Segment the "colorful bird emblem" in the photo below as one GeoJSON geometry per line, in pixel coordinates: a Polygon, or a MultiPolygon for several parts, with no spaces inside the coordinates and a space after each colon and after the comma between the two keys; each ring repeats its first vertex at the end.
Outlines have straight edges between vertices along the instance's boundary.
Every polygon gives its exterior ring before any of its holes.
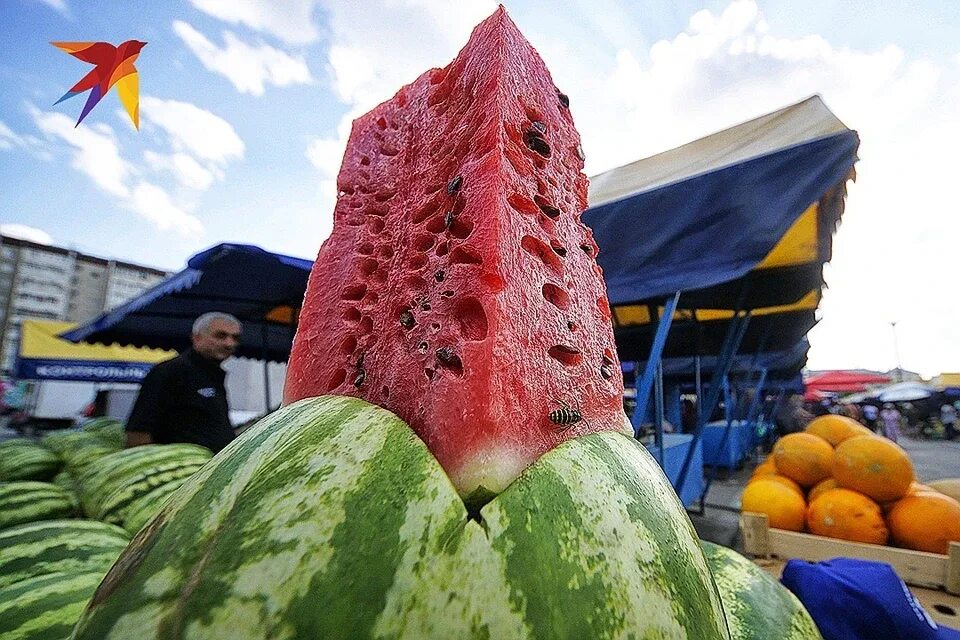
{"type": "Polygon", "coordinates": [[[105,42],[51,42],[51,44],[80,60],[96,66],[55,103],[56,104],[89,90],[90,93],[77,122],[77,127],[108,91],[115,85],[121,102],[129,115],[135,127],[139,130],[139,88],[138,71],[133,65],[141,50],[148,43],[130,39],[117,47],[105,42]]]}

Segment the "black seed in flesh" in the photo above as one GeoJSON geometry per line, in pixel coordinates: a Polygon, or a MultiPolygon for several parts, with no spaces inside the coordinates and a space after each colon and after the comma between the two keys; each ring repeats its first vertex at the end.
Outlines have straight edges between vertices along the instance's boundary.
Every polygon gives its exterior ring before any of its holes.
{"type": "Polygon", "coordinates": [[[555,253],[561,257],[565,257],[567,255],[567,251],[564,247],[560,246],[553,246],[552,248],[555,253]]]}
{"type": "Polygon", "coordinates": [[[358,369],[362,370],[364,365],[364,362],[365,352],[361,353],[355,365],[358,369]]]}
{"type": "Polygon", "coordinates": [[[576,326],[575,322],[571,320],[567,320],[567,326],[568,330],[573,331],[575,330],[576,326]]]}
{"type": "Polygon", "coordinates": [[[548,158],[551,152],[549,144],[534,130],[530,129],[525,132],[524,137],[525,144],[532,150],[543,157],[548,158]]]}
{"type": "Polygon", "coordinates": [[[365,379],[365,371],[361,368],[358,373],[353,382],[354,386],[359,388],[363,383],[365,379]]]}
{"type": "Polygon", "coordinates": [[[453,211],[448,211],[444,217],[444,225],[445,229],[449,230],[452,226],[456,215],[453,211]]]}
{"type": "Polygon", "coordinates": [[[437,282],[441,282],[445,279],[445,274],[443,270],[439,270],[435,273],[434,277],[437,282]]]}
{"type": "Polygon", "coordinates": [[[420,342],[417,347],[417,351],[422,354],[426,354],[428,350],[429,346],[427,342],[420,342]]]}
{"type": "Polygon", "coordinates": [[[440,296],[443,297],[447,298],[455,296],[454,295],[454,291],[452,290],[445,290],[440,292],[440,296]]]}
{"type": "Polygon", "coordinates": [[[557,94],[560,104],[565,108],[569,108],[569,97],[563,93],[558,90],[557,94]]]}
{"type": "Polygon", "coordinates": [[[413,328],[416,323],[415,318],[410,310],[406,308],[401,314],[399,319],[400,323],[403,328],[408,330],[413,328]]]}
{"type": "Polygon", "coordinates": [[[532,127],[542,134],[546,132],[547,127],[544,122],[538,121],[532,121],[532,127]]]}
{"type": "Polygon", "coordinates": [[[542,212],[549,217],[553,219],[557,218],[561,215],[561,211],[557,208],[551,205],[541,201],[540,202],[539,197],[537,203],[542,212]]]}
{"type": "Polygon", "coordinates": [[[447,191],[448,195],[453,195],[457,193],[460,189],[462,185],[462,176],[455,176],[447,185],[447,191]]]}
{"type": "Polygon", "coordinates": [[[435,354],[438,361],[442,364],[449,367],[462,367],[461,359],[454,351],[451,347],[442,347],[437,349],[435,354]]]}
{"type": "Polygon", "coordinates": [[[608,356],[605,353],[602,357],[602,363],[607,366],[611,366],[611,367],[615,364],[613,360],[608,356]]]}
{"type": "Polygon", "coordinates": [[[420,309],[426,312],[431,310],[432,308],[431,304],[427,301],[425,301],[420,304],[420,309]]]}
{"type": "Polygon", "coordinates": [[[576,150],[577,155],[578,157],[581,161],[585,161],[585,155],[581,145],[577,145],[576,150]]]}
{"type": "Polygon", "coordinates": [[[613,375],[613,371],[611,367],[607,365],[602,365],[600,368],[600,372],[601,376],[605,379],[610,379],[613,375]]]}
{"type": "Polygon", "coordinates": [[[593,250],[591,246],[586,244],[581,244],[580,247],[582,251],[588,255],[592,256],[593,254],[593,250]]]}

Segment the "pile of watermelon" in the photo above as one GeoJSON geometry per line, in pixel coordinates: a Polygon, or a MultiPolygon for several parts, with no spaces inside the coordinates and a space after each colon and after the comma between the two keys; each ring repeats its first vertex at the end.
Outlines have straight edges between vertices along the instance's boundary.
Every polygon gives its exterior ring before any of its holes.
{"type": "Polygon", "coordinates": [[[210,451],[194,445],[151,445],[121,451],[123,432],[119,422],[100,419],[81,431],[69,430],[49,433],[38,442],[24,438],[0,443],[0,465],[5,481],[0,481],[0,638],[66,638],[107,571],[130,541],[130,537],[159,511],[167,497],[212,457],[210,451]]]}
{"type": "MultiPolygon", "coordinates": [[[[583,159],[567,96],[556,88],[542,60],[501,8],[476,28],[466,46],[449,66],[428,72],[355,122],[340,174],[333,234],[324,244],[312,271],[288,370],[284,407],[258,423],[208,462],[184,450],[137,449],[101,456],[72,477],[84,510],[135,529],[139,501],[163,505],[141,528],[96,589],[70,636],[78,640],[118,638],[607,638],[618,637],[727,639],[750,600],[727,603],[681,503],[652,457],[624,431],[623,388],[596,245],[579,218],[587,203],[583,159]],[[178,475],[191,460],[192,475],[168,480],[181,486],[168,492],[159,475],[134,472],[145,459],[178,475]]],[[[757,629],[790,629],[794,640],[818,639],[790,602],[758,599],[773,622],[757,629]]],[[[31,620],[27,602],[10,619],[31,620]]]]}

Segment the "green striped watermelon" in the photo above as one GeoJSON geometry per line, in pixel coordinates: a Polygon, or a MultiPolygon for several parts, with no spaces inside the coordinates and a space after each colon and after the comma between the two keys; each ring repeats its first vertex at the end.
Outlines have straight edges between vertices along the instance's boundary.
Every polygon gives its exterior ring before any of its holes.
{"type": "Polygon", "coordinates": [[[204,465],[206,461],[185,462],[176,460],[147,468],[126,479],[105,498],[97,503],[97,511],[94,515],[97,519],[114,524],[122,524],[126,517],[126,512],[135,501],[159,489],[179,487],[185,480],[204,465]]]}
{"type": "Polygon", "coordinates": [[[212,454],[208,449],[194,444],[154,444],[127,449],[104,456],[88,466],[78,479],[79,491],[84,513],[92,517],[101,518],[110,510],[123,507],[130,500],[155,487],[146,480],[154,473],[167,473],[185,466],[190,474],[211,458],[212,454]]]}
{"type": "Polygon", "coordinates": [[[821,635],[809,614],[798,599],[775,579],[749,560],[731,549],[705,541],[701,541],[709,567],[719,590],[732,640],[823,640],[821,635]]]}
{"type": "Polygon", "coordinates": [[[29,522],[58,519],[75,515],[77,508],[74,496],[69,492],[54,484],[32,481],[18,481],[14,482],[0,483],[0,530],[29,522]]]}
{"type": "Polygon", "coordinates": [[[76,519],[72,520],[51,520],[20,525],[0,531],[0,589],[16,582],[49,573],[62,572],[73,573],[106,572],[129,542],[131,537],[126,531],[118,527],[97,521],[76,519]]]}
{"type": "Polygon", "coordinates": [[[413,431],[392,413],[355,398],[324,396],[286,406],[246,432],[174,493],[158,516],[137,535],[104,580],[77,626],[76,639],[137,638],[447,638],[727,638],[720,602],[690,522],[655,461],[633,439],[611,432],[586,435],[562,444],[530,467],[508,488],[472,518],[439,463],[413,431]]]}
{"type": "Polygon", "coordinates": [[[58,572],[31,578],[0,589],[0,637],[4,640],[67,640],[76,622],[104,575],[104,571],[84,573],[58,572]]]}
{"type": "Polygon", "coordinates": [[[49,480],[57,474],[62,464],[60,459],[52,452],[34,441],[24,438],[15,438],[0,443],[0,482],[20,480],[49,480]]]}
{"type": "Polygon", "coordinates": [[[149,521],[158,514],[168,498],[181,486],[182,482],[172,482],[160,486],[130,502],[121,515],[123,528],[132,535],[137,533],[149,521]]]}

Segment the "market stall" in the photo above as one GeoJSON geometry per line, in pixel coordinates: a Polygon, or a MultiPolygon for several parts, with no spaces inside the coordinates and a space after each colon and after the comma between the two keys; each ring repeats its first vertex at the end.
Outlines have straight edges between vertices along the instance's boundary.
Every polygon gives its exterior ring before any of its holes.
{"type": "Polygon", "coordinates": [[[716,357],[716,364],[709,380],[703,385],[698,420],[684,464],[673,482],[681,493],[697,445],[722,394],[734,356],[739,353],[759,353],[794,348],[815,323],[824,263],[830,259],[833,233],[843,212],[846,180],[852,178],[859,139],[815,97],[672,150],[601,174],[592,179],[589,208],[583,215],[600,248],[598,259],[604,270],[621,361],[637,362],[635,429],[652,418],[656,426],[656,447],[662,448],[663,390],[662,357],[716,357]]]}

